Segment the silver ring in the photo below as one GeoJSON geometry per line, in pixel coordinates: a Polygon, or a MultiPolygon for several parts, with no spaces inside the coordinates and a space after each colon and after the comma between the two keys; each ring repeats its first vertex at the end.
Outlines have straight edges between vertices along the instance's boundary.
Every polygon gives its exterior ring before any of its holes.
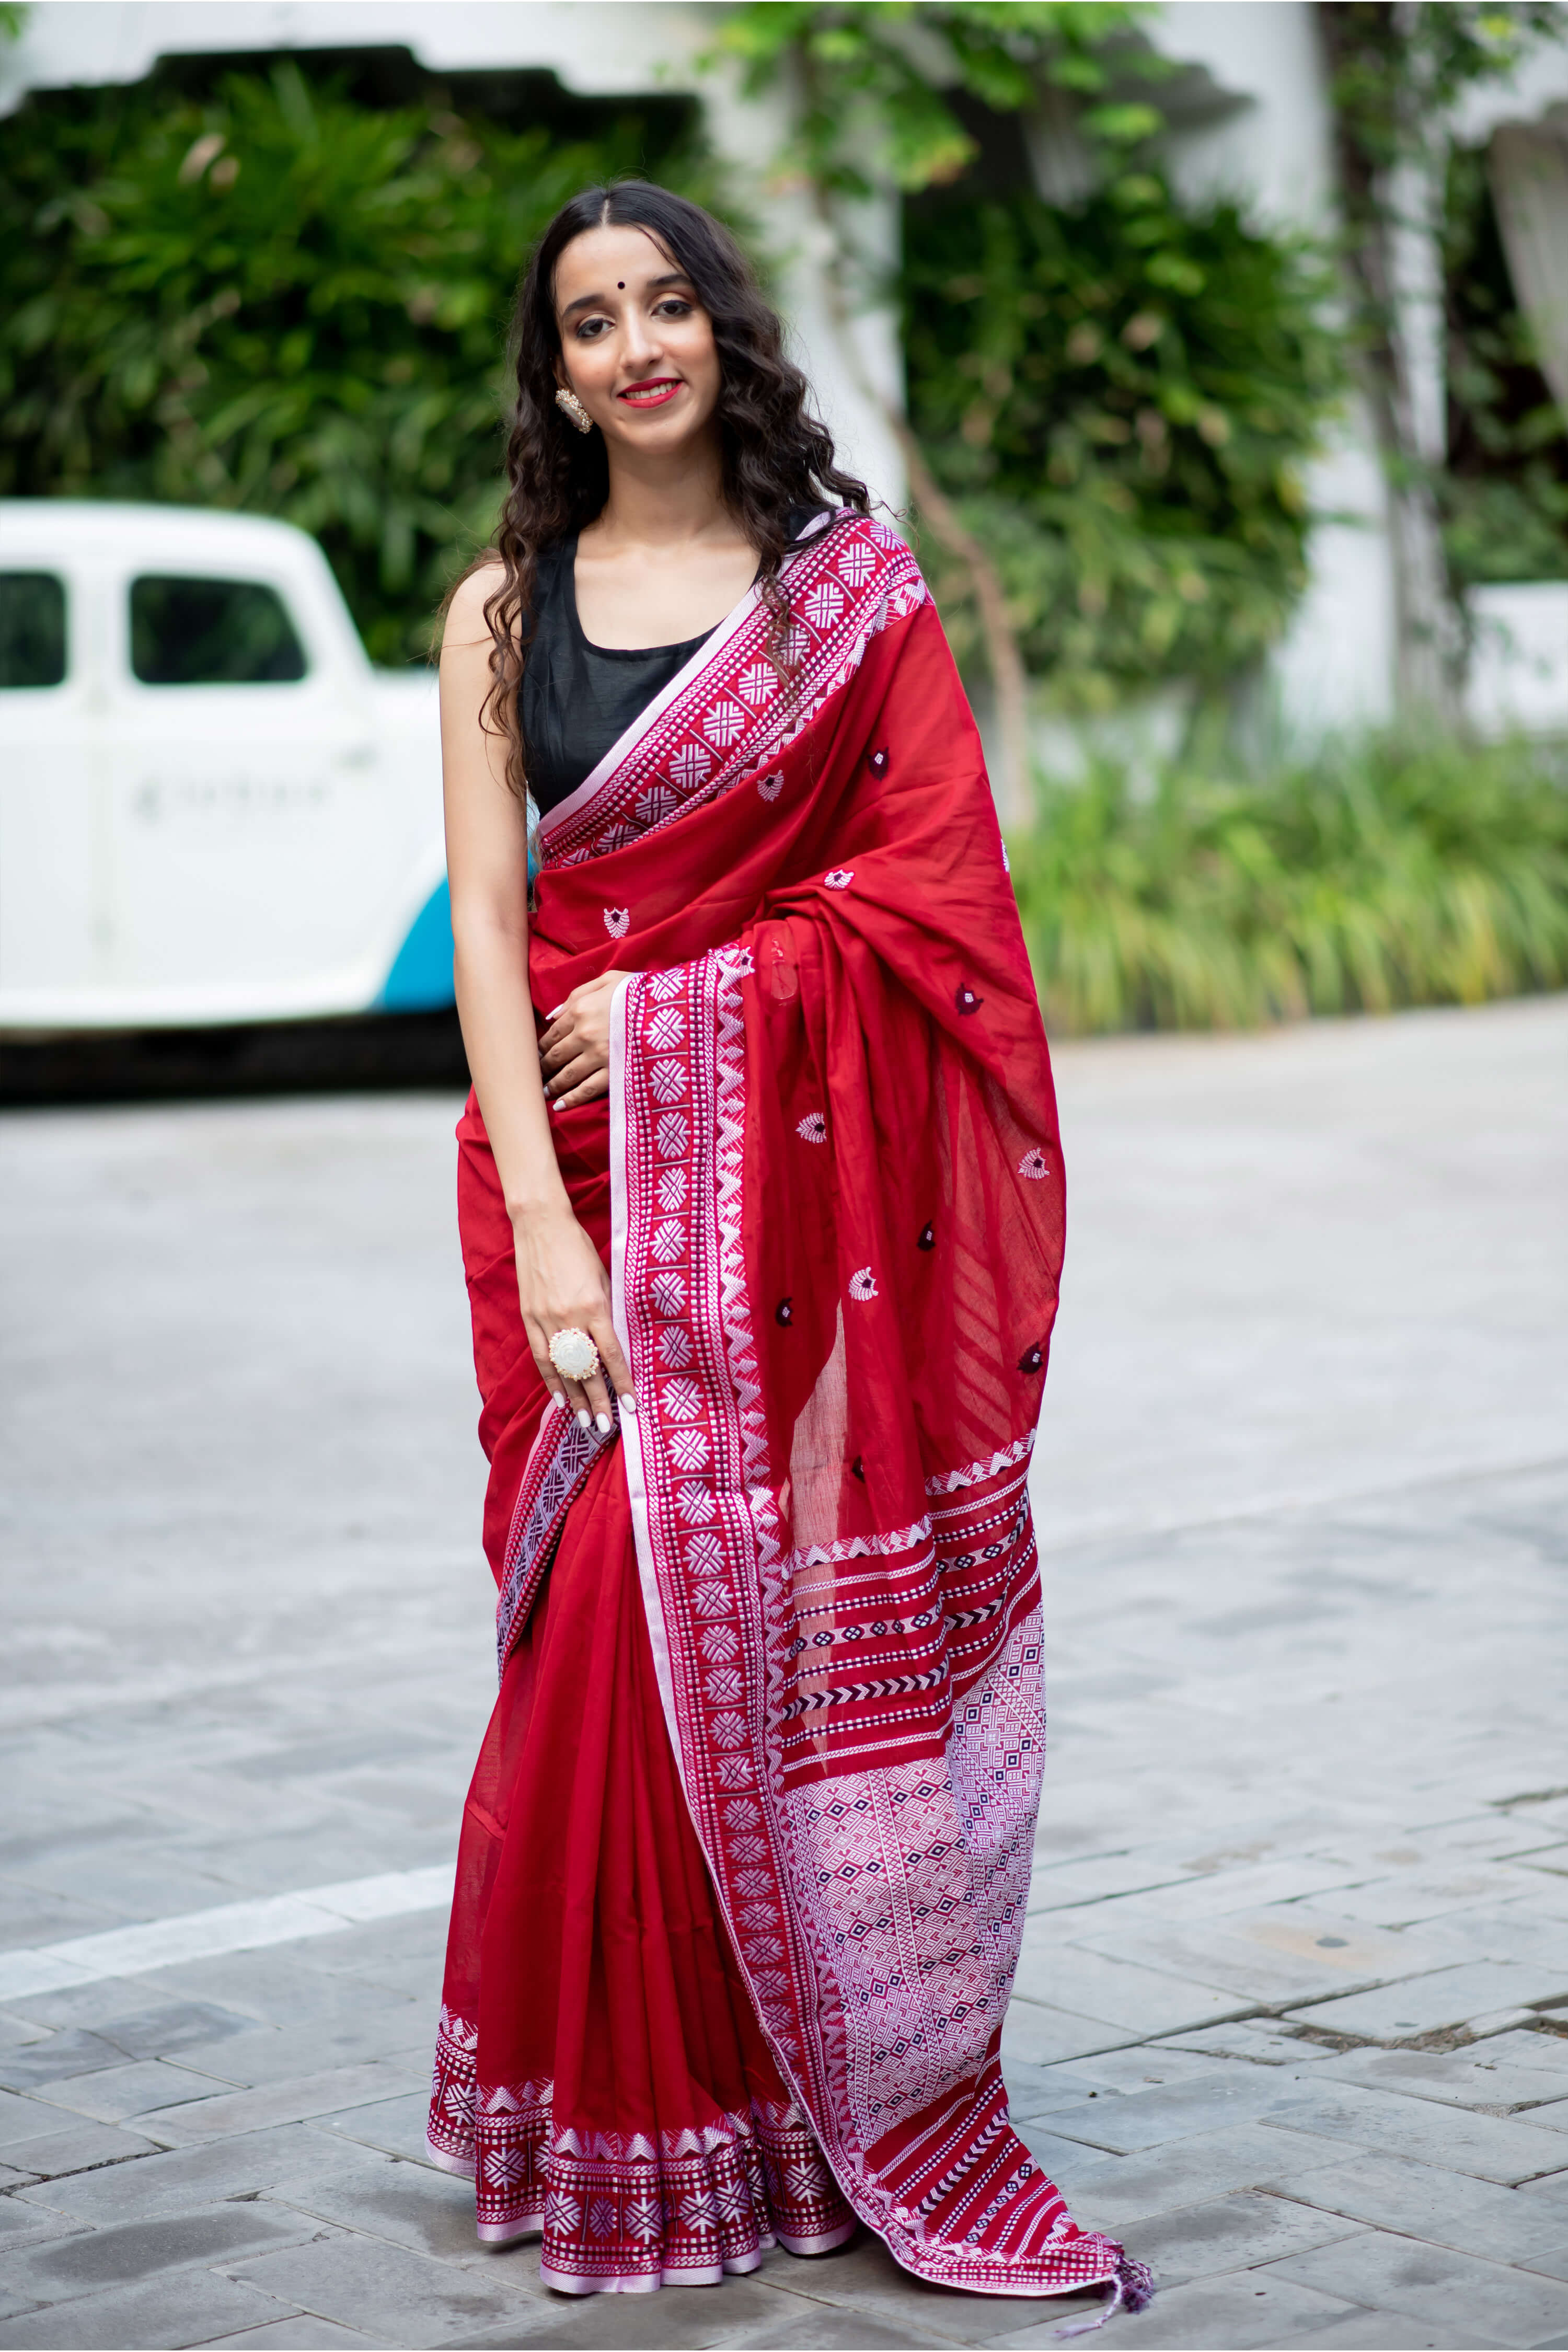
{"type": "Polygon", "coordinates": [[[566,1327],[557,1331],[550,1340],[548,1351],[552,1363],[563,1377],[581,1383],[592,1377],[601,1370],[601,1360],[595,1345],[588,1333],[575,1327],[566,1327]]]}

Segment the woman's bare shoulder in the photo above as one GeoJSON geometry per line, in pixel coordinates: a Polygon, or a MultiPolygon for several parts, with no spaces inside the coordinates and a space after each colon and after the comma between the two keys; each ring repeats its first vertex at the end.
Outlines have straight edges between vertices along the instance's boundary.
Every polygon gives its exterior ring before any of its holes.
{"type": "Polygon", "coordinates": [[[504,583],[505,570],[499,554],[484,557],[455,587],[447,611],[443,632],[443,646],[489,643],[491,634],[485,610],[486,603],[504,583]]]}

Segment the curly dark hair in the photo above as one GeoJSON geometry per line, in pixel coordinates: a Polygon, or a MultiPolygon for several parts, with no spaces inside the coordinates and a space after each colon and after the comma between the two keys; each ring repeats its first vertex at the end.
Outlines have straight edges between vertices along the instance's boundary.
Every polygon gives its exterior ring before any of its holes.
{"type": "Polygon", "coordinates": [[[537,561],[542,552],[575,534],[602,512],[608,492],[608,460],[601,434],[579,435],[555,405],[560,341],[552,291],[562,251],[578,236],[601,226],[644,228],[690,281],[711,322],[721,373],[717,408],[725,501],[759,557],[758,590],[771,616],[768,651],[780,670],[790,615],[779,572],[802,512],[834,504],[864,515],[870,506],[866,484],[838,470],[830,432],[810,410],[807,381],[784,353],[782,321],[763,297],[747,258],[730,232],[697,204],[649,183],[631,180],[585,189],[561,208],[542,236],[520,286],[509,341],[518,388],[505,450],[509,488],[492,544],[504,575],[483,606],[493,642],[483,724],[508,737],[507,779],[521,798],[525,791],[517,698],[530,637],[537,561]]]}

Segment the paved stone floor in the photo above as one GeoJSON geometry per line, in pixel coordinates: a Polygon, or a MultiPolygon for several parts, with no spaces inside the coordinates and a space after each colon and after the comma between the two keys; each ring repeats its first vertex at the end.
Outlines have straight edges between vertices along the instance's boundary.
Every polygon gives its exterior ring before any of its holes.
{"type": "MultiPolygon", "coordinates": [[[[1084,2221],[1121,2234],[1163,2282],[1151,2313],[1110,2321],[1105,2343],[1168,2347],[1568,2347],[1568,1775],[1563,1701],[1567,1001],[1230,1039],[1073,1046],[1059,1056],[1074,1213],[1069,1277],[1037,1479],[1049,1617],[1054,1749],[1008,2056],[1016,2116],[1084,2221]]],[[[572,2303],[541,2290],[534,2252],[478,2246],[466,2188],[421,2162],[421,2122],[443,1927],[437,1890],[490,1692],[489,1580],[476,1547],[479,1469],[451,1202],[453,1101],[408,1097],[12,1115],[0,1120],[6,1516],[0,1901],[0,2346],[1048,2346],[1070,2308],[942,2294],[901,2277],[875,2242],[813,2264],[781,2255],[719,2289],[572,2303]]]]}

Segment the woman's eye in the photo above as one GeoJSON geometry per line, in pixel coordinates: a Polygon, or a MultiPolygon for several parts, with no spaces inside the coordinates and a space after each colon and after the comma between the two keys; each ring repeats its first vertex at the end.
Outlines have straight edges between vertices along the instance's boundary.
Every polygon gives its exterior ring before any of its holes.
{"type": "Polygon", "coordinates": [[[694,306],[689,301],[681,298],[668,298],[658,306],[658,314],[679,317],[689,315],[694,306]]]}
{"type": "Polygon", "coordinates": [[[576,339],[580,341],[599,339],[602,331],[607,331],[612,322],[603,317],[580,321],[575,331],[576,339]]]}

